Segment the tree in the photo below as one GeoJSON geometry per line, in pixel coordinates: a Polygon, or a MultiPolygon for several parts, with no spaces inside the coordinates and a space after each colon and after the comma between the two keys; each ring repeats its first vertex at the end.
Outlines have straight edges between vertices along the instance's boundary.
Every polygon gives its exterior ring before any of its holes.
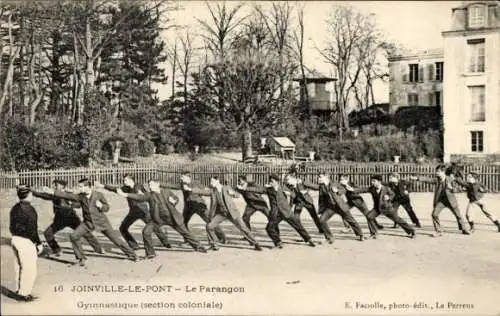
{"type": "MultiPolygon", "coordinates": [[[[238,35],[237,29],[247,17],[245,16],[239,18],[238,14],[243,6],[242,4],[238,4],[230,10],[224,1],[222,4],[217,3],[214,7],[207,2],[207,8],[210,13],[210,17],[209,22],[197,19],[204,31],[201,35],[212,55],[211,58],[215,59],[217,63],[225,59],[227,51],[231,49],[234,42],[234,38],[238,35]]],[[[219,107],[223,106],[223,95],[224,86],[222,80],[218,80],[218,97],[219,107]]]]}
{"type": "MultiPolygon", "coordinates": [[[[12,8],[2,7],[0,17],[3,17],[4,13],[7,17],[8,32],[9,44],[9,48],[8,63],[7,70],[5,78],[2,78],[3,80],[2,88],[0,96],[0,117],[3,113],[3,107],[8,97],[9,92],[11,92],[11,88],[13,79],[14,69],[14,65],[20,51],[20,47],[15,47],[14,44],[12,34],[12,16],[14,12],[12,8]]],[[[0,53],[1,53],[0,64],[2,64],[3,60],[3,48],[4,46],[2,42],[0,53]]],[[[10,95],[10,99],[12,99],[12,95],[10,95]]]]}
{"type": "Polygon", "coordinates": [[[177,63],[179,67],[182,74],[183,80],[182,84],[183,92],[182,96],[185,103],[187,101],[188,91],[188,80],[193,60],[194,52],[192,36],[191,37],[190,33],[188,29],[183,36],[179,36],[179,40],[181,45],[181,54],[176,54],[177,63]]]}
{"type": "Polygon", "coordinates": [[[291,80],[293,74],[290,68],[281,69],[279,58],[272,51],[264,50],[256,50],[255,42],[251,37],[259,33],[249,33],[248,40],[244,41],[240,38],[239,43],[231,53],[226,53],[226,57],[218,62],[208,65],[203,85],[205,89],[204,104],[212,104],[207,108],[212,109],[227,126],[231,126],[241,134],[242,154],[243,160],[252,156],[252,130],[257,130],[279,123],[287,106],[295,101],[290,85],[287,90],[281,93],[281,75],[286,79],[291,80]],[[223,103],[213,102],[216,96],[222,96],[223,103]],[[223,85],[224,89],[218,91],[218,85],[223,85]],[[212,95],[211,99],[207,99],[206,95],[212,95]]]}
{"type": "Polygon", "coordinates": [[[301,106],[302,109],[307,109],[309,115],[311,115],[311,108],[309,104],[309,96],[306,78],[304,60],[304,14],[303,7],[300,7],[297,13],[298,29],[294,31],[293,35],[294,43],[294,51],[297,59],[299,63],[301,79],[301,89],[300,91],[301,95],[300,99],[302,103],[301,106]]]}
{"type": "Polygon", "coordinates": [[[292,31],[291,24],[293,23],[292,18],[292,8],[289,2],[280,2],[278,3],[272,3],[271,8],[267,14],[259,5],[255,7],[257,13],[261,15],[263,21],[267,32],[267,39],[271,48],[275,49],[278,56],[278,60],[280,67],[279,73],[280,81],[280,93],[283,94],[285,87],[285,74],[287,65],[291,63],[290,56],[291,58],[291,51],[292,31]]]}
{"type": "MultiPolygon", "coordinates": [[[[82,150],[87,152],[89,157],[98,158],[104,139],[119,131],[122,125],[128,128],[127,140],[137,144],[136,136],[147,138],[162,131],[162,120],[156,117],[157,93],[152,87],[152,83],[165,81],[165,76],[161,64],[165,59],[164,53],[165,45],[159,35],[161,29],[170,27],[167,11],[176,8],[164,0],[137,3],[129,0],[60,0],[37,2],[23,1],[5,1],[0,4],[0,113],[3,123],[7,119],[20,131],[29,131],[27,138],[32,137],[39,126],[43,125],[44,133],[54,140],[63,135],[57,130],[63,127],[80,131],[88,143],[78,143],[82,150]],[[44,125],[45,121],[58,122],[44,125]],[[73,126],[72,122],[77,122],[79,126],[73,126]]],[[[24,146],[11,146],[11,157],[24,157],[29,160],[41,158],[40,143],[29,142],[24,146]]],[[[13,144],[20,139],[13,133],[4,133],[2,143],[13,144]]],[[[39,166],[36,161],[27,161],[23,166],[34,165],[39,166]]],[[[47,151],[43,159],[49,159],[52,154],[47,151]]],[[[2,148],[0,155],[4,157],[5,152],[2,148]]]]}
{"type": "Polygon", "coordinates": [[[333,7],[327,22],[328,37],[324,48],[319,50],[321,54],[329,64],[331,64],[337,76],[337,80],[334,84],[336,107],[337,125],[339,132],[339,137],[342,141],[344,131],[349,130],[348,111],[349,104],[353,97],[353,93],[358,89],[358,83],[363,74],[363,69],[371,69],[367,72],[370,83],[372,72],[373,62],[368,62],[377,48],[377,34],[374,22],[371,16],[367,16],[355,11],[352,7],[343,5],[337,5],[333,7]]]}
{"type": "Polygon", "coordinates": [[[238,17],[238,13],[241,9],[243,5],[242,4],[238,4],[230,10],[224,1],[222,4],[217,3],[214,7],[207,1],[207,8],[210,13],[210,18],[209,22],[197,19],[204,30],[202,36],[205,40],[208,48],[212,53],[214,57],[223,59],[228,49],[230,50],[233,39],[236,34],[236,29],[246,18],[246,16],[238,17]]]}

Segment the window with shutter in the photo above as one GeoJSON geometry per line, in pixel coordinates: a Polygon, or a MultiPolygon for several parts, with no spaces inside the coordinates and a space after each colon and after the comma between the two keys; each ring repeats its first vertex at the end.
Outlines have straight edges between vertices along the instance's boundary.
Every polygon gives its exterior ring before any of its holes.
{"type": "Polygon", "coordinates": [[[409,64],[409,82],[410,82],[414,83],[419,81],[419,65],[417,64],[409,64]]]}
{"type": "Polygon", "coordinates": [[[428,95],[428,104],[429,106],[433,106],[434,104],[434,99],[435,97],[433,92],[429,92],[428,95]]]}
{"type": "Polygon", "coordinates": [[[434,81],[434,66],[432,63],[428,65],[428,77],[429,81],[434,81]]]}
{"type": "Polygon", "coordinates": [[[480,39],[472,39],[467,41],[469,54],[469,64],[468,71],[476,73],[485,71],[485,42],[484,38],[480,39]]]}
{"type": "Polygon", "coordinates": [[[470,132],[471,138],[471,151],[474,152],[483,152],[484,148],[484,144],[483,142],[484,136],[484,132],[482,131],[472,131],[470,132]]]}
{"type": "Polygon", "coordinates": [[[483,5],[473,5],[475,6],[470,6],[468,10],[468,23],[470,28],[476,28],[483,27],[485,26],[486,18],[486,11],[487,7],[483,5]]]}
{"type": "Polygon", "coordinates": [[[418,69],[418,81],[420,82],[424,82],[424,69],[423,65],[420,65],[418,69]]]}
{"type": "Polygon", "coordinates": [[[475,122],[485,122],[485,86],[469,86],[470,104],[471,113],[470,116],[470,121],[475,122]]]}
{"type": "Polygon", "coordinates": [[[435,80],[438,81],[443,81],[444,67],[444,63],[442,62],[436,62],[435,64],[436,68],[435,75],[435,80]]]}
{"type": "Polygon", "coordinates": [[[442,95],[441,91],[435,91],[434,96],[435,94],[435,105],[439,107],[442,105],[442,95]]]}
{"type": "Polygon", "coordinates": [[[406,83],[407,81],[408,83],[408,76],[407,69],[406,65],[402,66],[401,66],[402,82],[406,83]]]}
{"type": "Polygon", "coordinates": [[[408,93],[408,106],[417,106],[419,104],[419,100],[418,95],[417,93],[408,93]]]}

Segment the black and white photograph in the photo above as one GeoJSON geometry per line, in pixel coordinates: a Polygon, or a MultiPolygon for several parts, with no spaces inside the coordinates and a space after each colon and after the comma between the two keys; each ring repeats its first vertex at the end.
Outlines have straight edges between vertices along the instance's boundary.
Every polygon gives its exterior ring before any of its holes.
{"type": "Polygon", "coordinates": [[[0,315],[500,315],[500,1],[209,1],[141,0],[1,0],[0,5],[0,315]]]}

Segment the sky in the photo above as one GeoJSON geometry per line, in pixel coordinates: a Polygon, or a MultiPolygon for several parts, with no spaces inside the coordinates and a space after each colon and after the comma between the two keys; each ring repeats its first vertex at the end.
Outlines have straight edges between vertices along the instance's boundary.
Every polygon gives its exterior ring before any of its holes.
{"type": "MultiPolygon", "coordinates": [[[[327,35],[326,28],[326,21],[332,6],[336,4],[348,4],[366,14],[374,13],[377,26],[389,39],[411,50],[442,48],[443,44],[441,32],[448,30],[451,26],[451,8],[461,5],[462,1],[308,1],[294,3],[298,5],[303,5],[304,11],[305,36],[306,40],[304,53],[306,65],[328,75],[331,75],[331,67],[325,63],[315,47],[321,47],[327,35]]],[[[183,9],[172,13],[175,23],[186,27],[192,35],[200,34],[201,29],[196,19],[208,20],[209,14],[204,1],[181,1],[183,9]]],[[[388,102],[388,83],[379,83],[375,88],[376,103],[388,102]]],[[[170,83],[159,89],[160,99],[170,96],[170,83]]],[[[171,31],[163,33],[163,38],[168,42],[173,42],[176,34],[171,31]]],[[[264,8],[273,2],[259,2],[264,8]]],[[[239,3],[230,1],[226,3],[230,7],[239,3]]],[[[247,8],[251,6],[251,1],[247,4],[247,8]]],[[[165,65],[169,74],[169,66],[165,65]]]]}

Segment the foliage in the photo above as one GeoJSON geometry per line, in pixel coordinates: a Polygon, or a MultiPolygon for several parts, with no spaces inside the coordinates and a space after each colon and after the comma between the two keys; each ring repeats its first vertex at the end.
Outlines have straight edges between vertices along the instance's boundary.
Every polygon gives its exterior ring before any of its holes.
{"type": "Polygon", "coordinates": [[[2,157],[12,157],[16,168],[31,166],[81,165],[80,157],[96,159],[109,158],[110,149],[107,140],[112,136],[123,135],[125,140],[123,153],[128,156],[149,155],[160,145],[163,132],[171,127],[158,106],[157,92],[152,85],[166,81],[163,68],[165,43],[160,38],[161,27],[169,27],[168,4],[163,0],[139,3],[128,1],[85,0],[69,1],[58,0],[47,2],[34,2],[24,1],[4,3],[0,5],[0,76],[0,119],[3,125],[11,124],[20,136],[5,133],[2,137],[3,142],[23,143],[37,135],[50,135],[43,143],[35,142],[33,146],[13,146],[0,152],[2,157]],[[55,150],[49,140],[58,140],[65,135],[58,124],[50,124],[46,122],[66,122],[70,125],[76,123],[74,130],[81,134],[75,140],[73,149],[61,144],[61,150],[55,150]],[[3,69],[14,69],[5,76],[3,69]],[[76,155],[73,151],[81,151],[82,155],[76,155]],[[19,156],[26,160],[19,164],[19,156]],[[59,160],[50,155],[61,155],[59,160]],[[42,145],[48,148],[37,148],[42,145]]]}
{"type": "Polygon", "coordinates": [[[6,131],[5,135],[10,154],[9,161],[13,162],[14,166],[9,166],[2,165],[1,168],[10,169],[13,167],[17,170],[26,169],[61,168],[66,168],[76,166],[84,166],[87,162],[88,156],[88,152],[85,148],[85,135],[84,131],[73,123],[67,120],[61,120],[51,117],[44,118],[43,123],[32,126],[28,126],[21,117],[16,116],[9,119],[6,123],[6,131]],[[52,128],[55,126],[59,128],[52,128]]]}
{"type": "MultiPolygon", "coordinates": [[[[309,151],[315,151],[320,158],[325,160],[352,161],[392,161],[394,156],[400,156],[401,161],[413,162],[424,156],[430,159],[440,159],[442,156],[442,149],[440,139],[440,133],[435,130],[431,130],[419,132],[414,131],[404,132],[393,125],[378,125],[374,124],[365,126],[358,137],[342,141],[332,141],[332,137],[327,133],[323,133],[319,130],[312,130],[301,132],[304,137],[296,141],[297,151],[298,155],[307,156],[309,151]]],[[[306,129],[311,125],[306,125],[302,128],[306,129]]]]}

